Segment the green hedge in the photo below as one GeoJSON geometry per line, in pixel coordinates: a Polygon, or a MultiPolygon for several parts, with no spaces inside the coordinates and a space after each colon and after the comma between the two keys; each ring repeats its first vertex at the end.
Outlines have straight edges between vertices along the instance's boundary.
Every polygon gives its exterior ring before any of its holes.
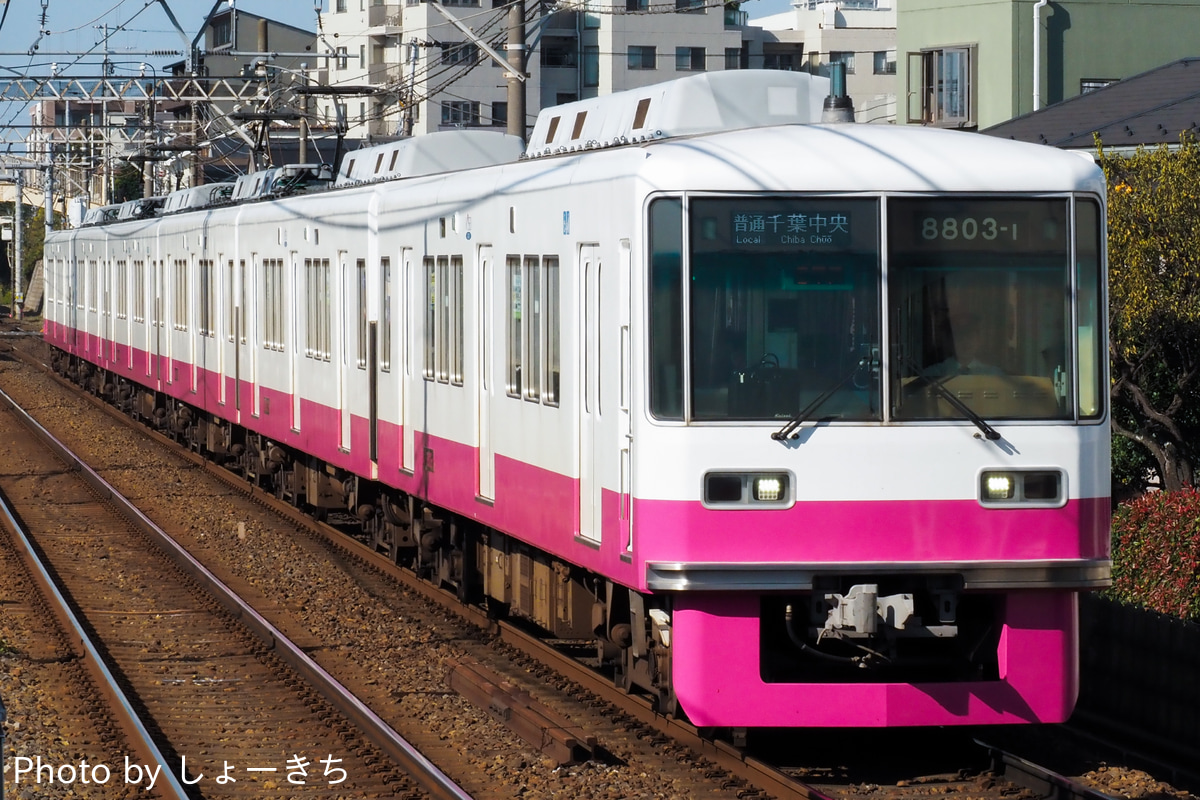
{"type": "Polygon", "coordinates": [[[1151,492],[1119,506],[1112,519],[1113,583],[1108,595],[1121,602],[1135,604],[1163,613],[1200,621],[1200,490],[1186,489],[1174,492],[1151,492]]]}

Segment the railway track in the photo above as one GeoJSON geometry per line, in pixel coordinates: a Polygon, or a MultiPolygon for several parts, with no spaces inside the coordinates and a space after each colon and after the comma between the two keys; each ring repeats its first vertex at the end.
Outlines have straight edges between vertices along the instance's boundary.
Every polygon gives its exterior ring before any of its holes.
{"type": "MultiPolygon", "coordinates": [[[[512,661],[502,680],[512,679],[514,693],[493,693],[475,701],[483,706],[483,715],[511,722],[522,715],[522,703],[512,701],[515,694],[531,692],[582,733],[575,740],[593,740],[572,756],[514,759],[506,755],[496,774],[505,776],[492,796],[508,796],[514,786],[530,796],[550,796],[575,783],[548,778],[545,772],[568,773],[554,762],[589,760],[568,774],[608,773],[602,794],[585,788],[579,796],[621,796],[802,797],[905,798],[936,794],[977,798],[1050,797],[1097,798],[1084,784],[1042,769],[1041,790],[1019,790],[1013,785],[1031,780],[1012,781],[1016,763],[1028,763],[993,748],[990,758],[977,754],[972,770],[953,768],[945,775],[934,769],[896,773],[909,776],[885,785],[857,779],[854,769],[829,782],[822,770],[788,769],[786,760],[714,739],[684,723],[657,715],[644,699],[628,695],[578,662],[569,643],[560,646],[537,639],[521,629],[487,618],[481,611],[463,607],[448,593],[425,583],[350,538],[249,487],[237,478],[189,453],[194,468],[225,482],[227,494],[252,500],[320,541],[329,561],[358,576],[354,580],[382,595],[398,587],[467,619],[485,635],[440,631],[426,642],[433,650],[451,640],[458,656],[497,663],[495,655],[512,661]],[[658,779],[640,783],[631,779],[630,771],[659,770],[658,779]]],[[[343,675],[373,708],[387,706],[397,692],[380,691],[380,683],[343,675]]],[[[452,672],[442,661],[441,686],[453,685],[452,672]]],[[[434,736],[433,750],[453,737],[453,733],[434,736]]],[[[425,626],[442,626],[435,615],[422,620],[425,626]]],[[[342,662],[340,668],[354,672],[356,665],[342,662]]]]}
{"type": "Polygon", "coordinates": [[[177,546],[173,539],[0,391],[9,413],[0,417],[0,434],[10,442],[10,463],[22,464],[21,474],[0,479],[3,515],[35,582],[58,613],[136,757],[125,756],[121,764],[54,764],[43,772],[43,759],[25,757],[11,766],[13,785],[122,781],[169,798],[327,794],[349,797],[427,796],[463,799],[465,794],[305,656],[301,650],[177,546]],[[19,435],[17,424],[36,434],[36,439],[19,435]]]}

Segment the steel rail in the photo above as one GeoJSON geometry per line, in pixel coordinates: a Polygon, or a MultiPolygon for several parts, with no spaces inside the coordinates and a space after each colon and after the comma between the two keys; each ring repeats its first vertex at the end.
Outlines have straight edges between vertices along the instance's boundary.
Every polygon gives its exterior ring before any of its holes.
{"type": "MultiPolygon", "coordinates": [[[[469,795],[383,720],[191,555],[124,496],[21,408],[12,398],[0,389],[0,398],[31,431],[85,480],[105,500],[113,504],[136,527],[156,542],[177,565],[214,595],[228,611],[343,714],[433,797],[439,800],[472,800],[469,795]]],[[[180,800],[188,797],[180,787],[180,800]]],[[[166,763],[160,755],[157,763],[166,763]]]]}
{"type": "MultiPolygon", "coordinates": [[[[0,492],[0,511],[5,525],[19,546],[20,555],[44,596],[52,602],[53,609],[61,624],[70,634],[72,648],[81,654],[84,664],[101,691],[107,698],[121,728],[128,738],[128,743],[145,764],[157,764],[163,767],[163,790],[167,797],[177,800],[189,800],[189,795],[171,769],[167,768],[168,760],[153,739],[138,713],[118,682],[96,644],[82,624],[34,547],[28,531],[2,492],[0,492]]],[[[23,423],[28,425],[31,419],[7,394],[0,390],[0,397],[23,423]]],[[[73,467],[74,463],[68,458],[68,464],[73,467]]]]}

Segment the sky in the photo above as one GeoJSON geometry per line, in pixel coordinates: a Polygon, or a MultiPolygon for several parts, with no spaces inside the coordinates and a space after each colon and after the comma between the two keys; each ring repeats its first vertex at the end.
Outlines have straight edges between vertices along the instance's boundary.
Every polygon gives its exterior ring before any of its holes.
{"type": "MultiPolygon", "coordinates": [[[[0,30],[0,74],[45,74],[52,62],[63,68],[74,59],[65,53],[91,53],[93,70],[80,65],[81,74],[96,74],[95,65],[103,56],[104,25],[108,25],[110,50],[118,74],[136,74],[142,61],[157,68],[180,58],[145,55],[141,52],[159,49],[178,50],[184,45],[158,0],[7,0],[7,15],[0,30]],[[31,56],[29,51],[36,45],[37,49],[31,56]],[[44,12],[45,24],[40,21],[44,12]]],[[[236,0],[236,8],[302,27],[316,29],[314,5],[321,0],[236,0]]],[[[214,5],[215,0],[166,0],[190,40],[214,5]]],[[[782,12],[790,8],[790,0],[744,0],[742,7],[753,18],[782,12]]],[[[0,0],[0,15],[4,14],[4,0],[0,0]]]]}

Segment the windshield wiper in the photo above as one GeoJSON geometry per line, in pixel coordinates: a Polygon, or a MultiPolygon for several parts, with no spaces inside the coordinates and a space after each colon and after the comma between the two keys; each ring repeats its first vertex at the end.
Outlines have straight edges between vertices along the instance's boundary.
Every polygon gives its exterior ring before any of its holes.
{"type": "Polygon", "coordinates": [[[854,377],[863,366],[867,359],[862,359],[852,371],[833,386],[820,395],[802,409],[779,430],[771,433],[771,439],[778,441],[783,441],[789,438],[796,440],[799,436],[798,429],[802,423],[806,421],[839,390],[854,377]]]}
{"type": "Polygon", "coordinates": [[[1002,436],[985,419],[968,406],[950,391],[939,381],[928,375],[906,358],[901,356],[900,361],[920,379],[930,386],[936,393],[950,404],[977,427],[984,434],[985,438],[991,441],[999,440],[1002,436]]]}

